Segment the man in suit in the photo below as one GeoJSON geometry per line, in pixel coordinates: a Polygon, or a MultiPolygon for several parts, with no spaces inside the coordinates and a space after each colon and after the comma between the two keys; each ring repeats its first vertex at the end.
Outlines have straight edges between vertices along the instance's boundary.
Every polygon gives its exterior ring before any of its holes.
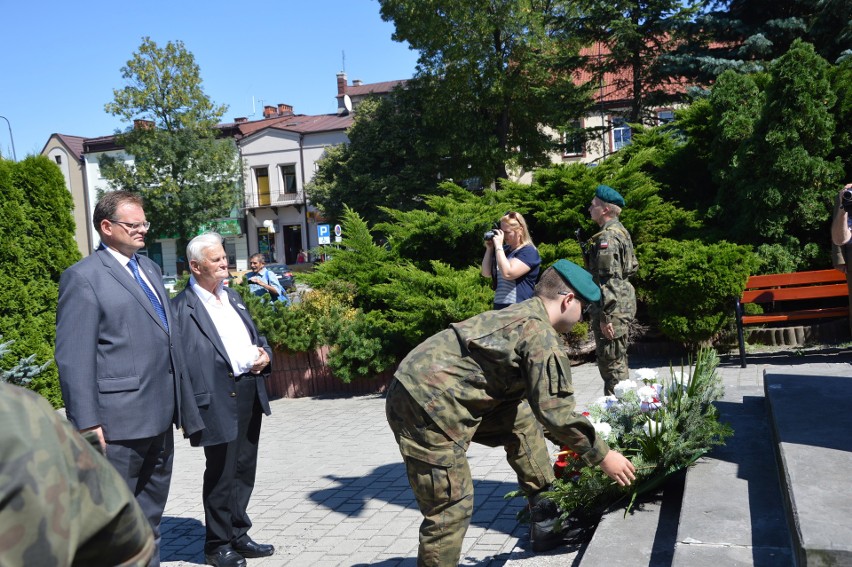
{"type": "Polygon", "coordinates": [[[181,378],[182,353],[173,328],[173,318],[159,267],[148,258],[135,254],[141,249],[149,227],[140,197],[134,193],[115,191],[105,194],[94,209],[93,223],[101,238],[101,245],[94,253],[66,270],[61,276],[57,314],[55,355],[67,418],[82,432],[94,431],[108,459],[121,474],[151,524],[157,546],[151,565],[159,565],[160,523],[167,500],[172,471],[174,442],[171,426],[183,427],[186,436],[203,427],[188,381],[181,378]]]}
{"type": "Polygon", "coordinates": [[[219,567],[244,567],[246,557],[262,557],[274,554],[274,546],[255,542],[247,534],[252,525],[247,513],[247,507],[254,486],[262,415],[270,415],[270,409],[264,379],[269,370],[271,350],[265,338],[259,334],[239,295],[222,284],[229,277],[227,257],[219,234],[207,232],[192,239],[186,249],[191,275],[187,288],[172,300],[176,317],[187,352],[192,354],[194,362],[188,370],[205,429],[189,437],[192,445],[205,447],[206,467],[203,482],[203,501],[206,529],[204,552],[207,564],[219,567]]]}

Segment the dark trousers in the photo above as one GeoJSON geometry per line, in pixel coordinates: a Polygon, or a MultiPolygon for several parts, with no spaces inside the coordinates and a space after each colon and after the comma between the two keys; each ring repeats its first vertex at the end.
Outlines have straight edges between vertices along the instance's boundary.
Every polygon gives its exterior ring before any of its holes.
{"type": "Polygon", "coordinates": [[[255,376],[243,375],[238,378],[236,388],[238,411],[238,431],[236,439],[228,443],[204,447],[206,462],[203,484],[203,502],[206,528],[205,553],[211,553],[225,545],[248,540],[248,532],[252,525],[247,513],[247,508],[255,483],[261,420],[263,413],[257,395],[255,376]]]}
{"type": "Polygon", "coordinates": [[[106,450],[106,457],[124,479],[151,525],[154,535],[157,549],[148,567],[156,567],[160,565],[159,554],[161,536],[160,529],[161,521],[168,496],[172,472],[174,449],[173,430],[169,430],[155,437],[133,440],[109,441],[106,450]]]}

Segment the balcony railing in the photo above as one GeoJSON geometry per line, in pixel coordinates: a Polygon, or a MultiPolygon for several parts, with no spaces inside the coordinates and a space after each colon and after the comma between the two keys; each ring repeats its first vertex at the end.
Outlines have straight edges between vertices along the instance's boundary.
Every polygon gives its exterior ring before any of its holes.
{"type": "Polygon", "coordinates": [[[256,208],[269,206],[272,207],[278,207],[298,205],[304,203],[304,191],[298,191],[295,193],[285,193],[272,190],[268,198],[261,199],[255,191],[247,192],[245,201],[247,208],[256,208]]]}

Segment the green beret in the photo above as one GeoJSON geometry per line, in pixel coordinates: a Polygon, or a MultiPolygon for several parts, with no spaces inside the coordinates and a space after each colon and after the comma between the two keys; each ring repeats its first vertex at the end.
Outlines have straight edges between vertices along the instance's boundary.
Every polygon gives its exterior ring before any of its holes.
{"type": "Polygon", "coordinates": [[[589,303],[595,303],[599,302],[601,298],[601,294],[599,286],[595,283],[591,274],[587,271],[571,261],[564,259],[560,259],[552,266],[562,277],[569,286],[584,300],[589,303]]]}
{"type": "Polygon", "coordinates": [[[610,187],[605,185],[599,185],[596,190],[595,196],[602,201],[616,205],[620,207],[624,207],[625,203],[624,199],[617,191],[610,187]]]}

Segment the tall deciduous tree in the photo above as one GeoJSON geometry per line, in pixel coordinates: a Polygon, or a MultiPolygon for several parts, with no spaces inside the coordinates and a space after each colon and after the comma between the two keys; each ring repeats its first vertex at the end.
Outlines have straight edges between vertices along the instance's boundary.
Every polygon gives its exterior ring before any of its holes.
{"type": "Polygon", "coordinates": [[[358,212],[362,219],[372,225],[388,218],[380,207],[410,210],[422,202],[422,196],[436,192],[439,179],[453,176],[449,161],[441,159],[441,149],[435,145],[435,138],[425,131],[418,102],[411,92],[398,90],[383,98],[369,98],[358,104],[353,125],[348,132],[349,144],[328,148],[318,164],[318,170],[308,189],[313,203],[321,208],[329,219],[341,220],[346,206],[358,212]]]}
{"type": "Polygon", "coordinates": [[[407,42],[420,53],[416,76],[406,87],[418,93],[423,102],[424,122],[446,145],[448,155],[466,162],[470,176],[481,177],[485,183],[507,177],[511,168],[530,168],[545,163],[556,142],[541,126],[563,127],[582,114],[588,103],[587,93],[575,85],[570,72],[578,66],[577,45],[568,37],[560,35],[555,25],[557,18],[569,9],[572,3],[562,0],[379,0],[382,18],[395,24],[394,40],[407,42]]]}
{"type": "Polygon", "coordinates": [[[130,163],[110,156],[102,157],[100,163],[103,174],[113,188],[141,192],[145,199],[147,215],[153,226],[153,233],[161,237],[175,237],[182,241],[193,237],[202,225],[216,218],[227,217],[239,201],[239,159],[232,139],[217,139],[216,125],[228,107],[214,105],[203,91],[199,68],[193,56],[180,41],[170,42],[162,49],[147,36],[138,51],[121,71],[127,83],[122,89],[114,90],[114,101],[105,105],[105,111],[135,125],[116,137],[117,141],[134,160],[130,163]]]}
{"type": "Polygon", "coordinates": [[[577,12],[566,14],[563,25],[565,33],[579,37],[588,45],[601,46],[588,51],[583,64],[592,77],[592,84],[611,90],[630,100],[630,109],[625,119],[634,123],[646,118],[646,111],[651,107],[683,99],[682,77],[680,71],[671,67],[667,56],[672,53],[682,44],[690,40],[689,32],[691,23],[704,5],[705,0],[580,0],[576,3],[577,12]]]}

